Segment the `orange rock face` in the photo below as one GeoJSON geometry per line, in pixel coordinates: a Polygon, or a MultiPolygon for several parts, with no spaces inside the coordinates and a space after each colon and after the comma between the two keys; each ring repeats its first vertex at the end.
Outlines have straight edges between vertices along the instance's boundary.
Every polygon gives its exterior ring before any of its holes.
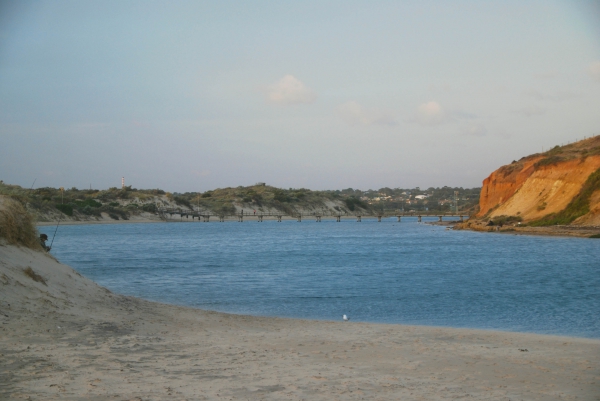
{"type": "Polygon", "coordinates": [[[479,203],[480,211],[476,217],[480,217],[489,212],[489,210],[500,206],[514,195],[515,193],[532,174],[535,170],[534,164],[543,157],[538,157],[519,165],[514,166],[512,165],[504,166],[494,172],[484,180],[479,203]]]}
{"type": "MultiPolygon", "coordinates": [[[[579,194],[583,185],[591,174],[600,168],[600,155],[583,156],[577,143],[572,145],[564,151],[558,149],[557,154],[568,155],[564,159],[549,163],[543,163],[544,159],[548,160],[549,154],[531,156],[509,165],[501,167],[484,180],[480,198],[480,211],[476,217],[481,217],[487,214],[490,218],[498,216],[520,216],[525,221],[537,220],[549,214],[561,211],[579,194]]],[[[592,224],[600,220],[600,195],[596,191],[590,200],[590,213],[578,219],[574,224],[592,224]]],[[[600,136],[586,140],[584,144],[593,145],[600,141],[600,136]]]]}

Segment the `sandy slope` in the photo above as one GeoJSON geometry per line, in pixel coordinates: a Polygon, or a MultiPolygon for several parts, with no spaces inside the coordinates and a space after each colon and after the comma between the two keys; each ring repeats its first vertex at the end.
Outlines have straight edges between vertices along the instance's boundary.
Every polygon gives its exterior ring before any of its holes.
{"type": "Polygon", "coordinates": [[[154,303],[110,293],[44,254],[11,246],[0,246],[0,399],[65,400],[164,400],[245,400],[362,400],[431,400],[464,398],[482,400],[600,400],[600,340],[457,329],[298,320],[230,315],[154,303]],[[44,278],[47,285],[35,281],[22,272],[27,266],[44,278]]]}

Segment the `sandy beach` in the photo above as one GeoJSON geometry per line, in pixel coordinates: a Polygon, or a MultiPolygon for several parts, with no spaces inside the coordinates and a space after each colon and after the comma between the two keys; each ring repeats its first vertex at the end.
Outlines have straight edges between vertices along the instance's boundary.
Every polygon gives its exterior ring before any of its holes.
{"type": "Polygon", "coordinates": [[[233,315],[162,304],[114,294],[80,275],[48,254],[4,244],[0,249],[0,398],[42,400],[161,400],[165,399],[188,400],[389,400],[393,399],[428,400],[465,398],[483,400],[600,400],[600,340],[515,333],[431,327],[300,320],[233,315]]]}

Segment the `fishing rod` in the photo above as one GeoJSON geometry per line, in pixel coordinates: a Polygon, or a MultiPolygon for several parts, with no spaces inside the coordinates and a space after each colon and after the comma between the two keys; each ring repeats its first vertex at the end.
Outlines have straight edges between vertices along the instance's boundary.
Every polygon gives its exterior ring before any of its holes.
{"type": "Polygon", "coordinates": [[[51,248],[57,232],[59,224],[60,224],[60,220],[59,218],[54,234],[50,245],[50,249],[51,248]]]}

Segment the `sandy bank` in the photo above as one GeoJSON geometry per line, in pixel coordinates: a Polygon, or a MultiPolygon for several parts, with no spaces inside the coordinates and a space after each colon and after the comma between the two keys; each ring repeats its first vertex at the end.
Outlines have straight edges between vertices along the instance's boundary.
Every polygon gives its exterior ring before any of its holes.
{"type": "Polygon", "coordinates": [[[85,400],[164,400],[262,399],[273,400],[367,400],[419,399],[428,400],[464,398],[483,400],[516,399],[531,400],[597,400],[600,393],[600,340],[485,331],[409,326],[313,321],[231,315],[155,303],[111,293],[45,254],[12,246],[0,246],[0,399],[85,400]]]}
{"type": "Polygon", "coordinates": [[[587,226],[565,225],[547,226],[537,227],[513,225],[505,225],[501,227],[497,226],[489,226],[481,221],[468,221],[464,223],[456,223],[453,227],[458,230],[469,230],[481,232],[520,235],[533,235],[552,236],[573,237],[590,238],[591,236],[600,235],[600,226],[587,226]]]}

